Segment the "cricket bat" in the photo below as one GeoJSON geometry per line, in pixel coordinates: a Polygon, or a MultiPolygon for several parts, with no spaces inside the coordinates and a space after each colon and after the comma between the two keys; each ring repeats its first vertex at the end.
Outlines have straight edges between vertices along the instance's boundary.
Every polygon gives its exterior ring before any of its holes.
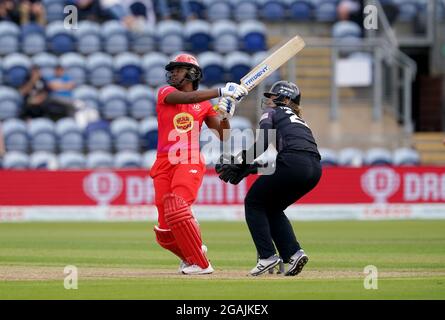
{"type": "Polygon", "coordinates": [[[305,42],[301,37],[297,35],[291,39],[286,43],[271,54],[264,60],[256,66],[247,74],[240,80],[240,85],[244,87],[249,91],[253,90],[254,88],[269,76],[276,70],[284,64],[294,56],[305,47],[305,42]]]}
{"type": "MultiPolygon", "coordinates": [[[[305,42],[301,37],[297,35],[291,39],[271,54],[256,66],[247,74],[240,80],[240,85],[247,89],[249,92],[252,90],[275,71],[289,60],[305,47],[305,42]]],[[[218,109],[217,104],[214,108],[217,112],[218,109]]]]}

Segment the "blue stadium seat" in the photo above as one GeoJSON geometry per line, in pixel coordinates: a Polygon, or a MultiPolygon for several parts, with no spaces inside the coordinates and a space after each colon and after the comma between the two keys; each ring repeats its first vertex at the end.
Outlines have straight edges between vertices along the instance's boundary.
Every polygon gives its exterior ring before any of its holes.
{"type": "Polygon", "coordinates": [[[131,47],[132,51],[138,54],[145,54],[156,50],[157,45],[156,42],[156,37],[153,28],[154,27],[146,26],[140,30],[134,31],[130,33],[131,41],[131,47]]]}
{"type": "Polygon", "coordinates": [[[239,31],[239,37],[241,40],[241,48],[245,51],[251,53],[267,50],[266,37],[266,28],[263,24],[256,21],[247,21],[240,24],[238,29],[239,31]]]}
{"type": "Polygon", "coordinates": [[[359,167],[363,165],[364,161],[364,153],[360,149],[354,148],[346,148],[341,150],[340,149],[338,156],[339,160],[339,164],[343,166],[350,166],[359,167]]]}
{"type": "Polygon", "coordinates": [[[230,0],[230,2],[232,6],[232,8],[236,8],[236,10],[233,10],[233,17],[235,21],[242,22],[248,20],[257,20],[258,18],[258,8],[255,0],[246,0],[242,1],[234,0],[230,0]]]}
{"type": "Polygon", "coordinates": [[[311,0],[314,5],[314,11],[315,19],[320,22],[332,22],[336,20],[337,18],[337,0],[311,0]]]}
{"type": "Polygon", "coordinates": [[[82,152],[84,148],[84,144],[83,135],[81,130],[73,118],[67,117],[68,118],[63,118],[57,121],[55,126],[55,130],[58,138],[60,152],[61,150],[63,152],[68,151],[82,152]]]}
{"type": "MultiPolygon", "coordinates": [[[[2,129],[5,147],[7,151],[17,151],[26,153],[29,148],[29,136],[28,138],[26,123],[23,121],[16,118],[12,118],[7,120],[3,122],[2,129]]],[[[1,96],[0,99],[1,102],[1,96]]]]}
{"type": "Polygon", "coordinates": [[[169,62],[169,58],[164,54],[157,52],[154,52],[147,54],[143,57],[142,66],[144,70],[145,78],[145,82],[149,85],[153,87],[159,86],[165,83],[166,80],[165,75],[166,72],[165,67],[169,62]]]}
{"type": "Polygon", "coordinates": [[[110,85],[105,87],[100,90],[101,112],[104,119],[110,120],[125,116],[127,115],[127,93],[125,89],[119,86],[115,85],[110,85]]]}
{"type": "Polygon", "coordinates": [[[142,68],[140,59],[138,55],[131,53],[122,53],[115,57],[113,64],[114,64],[114,69],[117,79],[117,83],[123,86],[129,86],[138,84],[142,82],[143,69],[142,68]]]}
{"type": "Polygon", "coordinates": [[[91,55],[87,57],[86,66],[88,71],[88,75],[89,83],[94,86],[100,87],[114,83],[113,59],[110,55],[100,52],[91,55]]]}
{"type": "Polygon", "coordinates": [[[83,85],[86,81],[86,74],[87,74],[85,58],[81,55],[77,53],[66,53],[61,56],[59,60],[60,64],[62,65],[65,70],[67,75],[68,75],[72,78],[76,85],[83,85]]]}
{"type": "Polygon", "coordinates": [[[58,159],[58,164],[60,169],[84,169],[86,164],[86,160],[84,155],[82,153],[70,151],[66,151],[68,152],[63,152],[59,154],[58,159]]]}
{"type": "Polygon", "coordinates": [[[152,89],[146,86],[142,85],[137,85],[128,89],[128,99],[130,106],[130,113],[131,117],[139,120],[151,116],[155,115],[156,112],[155,107],[156,100],[152,89]]]}
{"type": "Polygon", "coordinates": [[[87,106],[87,107],[92,108],[98,110],[100,110],[100,105],[99,92],[96,88],[89,86],[84,85],[78,87],[73,90],[73,98],[76,99],[83,101],[87,106]]]}
{"type": "Polygon", "coordinates": [[[34,23],[30,23],[23,26],[22,25],[21,42],[21,47],[23,52],[28,55],[31,55],[43,52],[46,50],[46,42],[45,31],[43,27],[34,23]]]}
{"type": "Polygon", "coordinates": [[[23,98],[18,92],[12,88],[4,86],[0,86],[0,121],[11,118],[19,117],[21,112],[21,108],[23,103],[23,98]]]}
{"type": "Polygon", "coordinates": [[[158,128],[157,119],[154,117],[149,117],[140,121],[139,128],[139,133],[141,141],[141,146],[143,150],[150,150],[155,149],[157,148],[158,132],[158,128]]]}
{"type": "Polygon", "coordinates": [[[127,52],[129,48],[129,37],[128,32],[124,25],[121,22],[114,20],[106,22],[102,25],[102,38],[104,42],[104,48],[107,53],[112,54],[117,54],[127,52]]]}
{"type": "Polygon", "coordinates": [[[196,17],[200,19],[204,19],[205,17],[206,8],[202,0],[189,0],[188,3],[191,11],[195,16],[196,17]]]}
{"type": "Polygon", "coordinates": [[[53,76],[55,67],[58,65],[59,61],[58,57],[52,54],[46,53],[47,52],[43,52],[38,54],[37,54],[32,57],[32,62],[33,64],[38,66],[40,70],[43,77],[46,78],[53,76]]]}
{"type": "Polygon", "coordinates": [[[210,35],[211,25],[207,21],[203,20],[192,20],[185,23],[184,28],[184,33],[186,42],[188,45],[188,50],[192,52],[202,52],[210,50],[210,46],[213,40],[211,34],[210,35]]]}
{"type": "Polygon", "coordinates": [[[4,83],[3,82],[3,66],[2,59],[0,56],[0,84],[4,83]]]}
{"type": "Polygon", "coordinates": [[[229,75],[228,81],[237,82],[245,75],[249,72],[252,66],[251,63],[251,56],[244,52],[235,51],[229,54],[225,57],[225,69],[229,75]]]}
{"type": "Polygon", "coordinates": [[[0,55],[4,55],[14,53],[19,51],[20,37],[20,28],[15,24],[11,22],[7,21],[2,21],[0,24],[0,55]]]}
{"type": "Polygon", "coordinates": [[[148,150],[142,154],[142,167],[148,169],[150,169],[153,165],[156,160],[157,154],[157,150],[148,150]]]}
{"type": "Polygon", "coordinates": [[[68,1],[64,0],[44,0],[42,1],[45,7],[46,13],[46,17],[49,23],[50,22],[63,20],[65,16],[64,12],[64,8],[68,1]]]}
{"type": "Polygon", "coordinates": [[[437,16],[439,21],[445,22],[445,0],[440,0],[438,4],[437,16]]]}
{"type": "Polygon", "coordinates": [[[114,166],[117,168],[141,168],[142,166],[142,158],[141,154],[137,152],[127,151],[122,151],[115,154],[114,162],[114,166]]]}
{"type": "Polygon", "coordinates": [[[54,153],[56,150],[56,142],[55,127],[54,123],[50,120],[45,118],[36,118],[31,120],[28,124],[28,134],[31,140],[31,148],[33,152],[40,151],[45,151],[54,153]]]}
{"type": "Polygon", "coordinates": [[[172,55],[184,50],[183,26],[180,22],[171,20],[166,20],[158,23],[156,28],[156,32],[158,39],[158,46],[160,51],[168,55],[172,55]]]}
{"type": "Polygon", "coordinates": [[[211,32],[213,39],[213,48],[219,53],[224,54],[238,50],[239,46],[239,42],[237,25],[233,22],[228,20],[221,20],[216,22],[212,25],[211,32]]]}
{"type": "Polygon", "coordinates": [[[93,151],[95,152],[88,153],[86,159],[86,168],[92,169],[107,168],[113,168],[114,164],[114,160],[113,156],[109,152],[101,151],[93,151]]]}
{"type": "Polygon", "coordinates": [[[332,36],[335,38],[339,39],[349,37],[360,38],[362,34],[361,28],[360,27],[357,23],[350,21],[338,21],[333,25],[332,32],[332,36]]]}
{"type": "Polygon", "coordinates": [[[399,166],[410,166],[419,165],[420,163],[420,158],[419,153],[415,150],[411,148],[399,148],[393,151],[393,164],[399,166]]]}
{"type": "Polygon", "coordinates": [[[206,52],[198,55],[198,61],[203,72],[203,83],[208,84],[212,84],[225,82],[224,59],[221,55],[214,52],[206,52]]]}
{"type": "Polygon", "coordinates": [[[112,149],[112,140],[108,121],[100,120],[95,122],[88,124],[86,128],[84,133],[86,141],[86,147],[89,152],[98,151],[103,151],[110,152],[112,149]]]}
{"type": "Polygon", "coordinates": [[[338,164],[338,158],[337,154],[334,150],[326,148],[319,148],[319,150],[321,157],[321,165],[324,166],[337,166],[338,164]]]}
{"type": "Polygon", "coordinates": [[[39,151],[31,154],[29,158],[29,167],[32,169],[50,169],[52,170],[57,169],[58,165],[57,157],[54,153],[43,151],[39,151]]]}
{"type": "Polygon", "coordinates": [[[312,3],[308,0],[282,0],[284,1],[288,7],[289,16],[292,20],[299,21],[308,21],[312,20],[313,12],[314,8],[312,3]]]}
{"type": "Polygon", "coordinates": [[[250,129],[253,127],[251,122],[248,118],[241,116],[235,116],[231,119],[230,124],[231,122],[231,128],[236,129],[244,130],[245,129],[250,129]]]}
{"type": "Polygon", "coordinates": [[[392,154],[389,150],[382,148],[372,148],[368,150],[367,151],[365,155],[365,164],[373,166],[384,165],[391,165],[392,163],[392,154]]]}
{"type": "Polygon", "coordinates": [[[118,152],[126,150],[138,152],[140,146],[139,143],[140,142],[139,135],[139,124],[136,120],[126,117],[122,117],[114,120],[111,124],[111,131],[114,141],[115,150],[118,152]]]}
{"type": "Polygon", "coordinates": [[[394,0],[394,2],[397,6],[399,11],[397,18],[397,20],[405,22],[412,22],[416,17],[418,15],[422,8],[420,1],[416,0],[394,0]]]}
{"type": "Polygon", "coordinates": [[[102,47],[101,28],[99,24],[91,21],[81,21],[78,25],[78,29],[75,33],[77,42],[77,49],[79,53],[86,54],[90,54],[101,51],[102,47]]]}
{"type": "Polygon", "coordinates": [[[231,13],[232,9],[229,1],[227,0],[203,0],[206,7],[206,17],[208,21],[215,21],[220,20],[231,19],[231,13]]]}
{"type": "Polygon", "coordinates": [[[15,170],[20,169],[28,169],[29,167],[29,156],[26,154],[21,152],[15,151],[10,151],[12,152],[7,152],[4,156],[3,160],[3,164],[2,164],[4,169],[11,169],[15,170]]]}
{"type": "Polygon", "coordinates": [[[55,21],[47,25],[46,30],[46,36],[48,44],[48,48],[55,54],[61,54],[75,51],[76,47],[75,40],[72,29],[65,29],[63,21],[55,21]]]}
{"type": "Polygon", "coordinates": [[[286,10],[287,8],[284,2],[280,0],[256,0],[257,4],[259,8],[259,14],[262,19],[270,21],[282,21],[286,16],[286,10]]]}
{"type": "Polygon", "coordinates": [[[25,55],[18,53],[14,53],[5,57],[3,61],[4,76],[4,80],[7,85],[18,88],[24,84],[27,80],[31,67],[31,60],[25,55]]]}

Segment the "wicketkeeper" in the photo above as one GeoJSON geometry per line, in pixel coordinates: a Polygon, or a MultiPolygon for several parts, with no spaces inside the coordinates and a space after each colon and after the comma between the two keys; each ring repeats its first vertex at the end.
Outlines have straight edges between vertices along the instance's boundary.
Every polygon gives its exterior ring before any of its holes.
{"type": "Polygon", "coordinates": [[[278,152],[275,171],[272,175],[262,175],[254,182],[245,199],[245,217],[259,256],[258,264],[249,272],[254,276],[262,274],[278,265],[282,261],[289,264],[285,276],[294,276],[301,272],[308,259],[297,240],[290,222],[284,213],[285,209],[298,200],[314,188],[320,180],[322,172],[317,145],[310,129],[302,117],[300,103],[301,94],[299,88],[295,84],[285,81],[277,81],[271,88],[269,92],[265,92],[262,104],[264,111],[260,121],[260,129],[262,133],[254,145],[231,159],[223,155],[216,169],[223,181],[237,184],[244,178],[250,174],[258,172],[258,164],[254,162],[249,163],[248,159],[255,159],[271,144],[275,145],[278,152]],[[269,130],[276,130],[276,141],[268,141],[269,130]],[[275,246],[278,251],[279,257],[276,253],[275,246]]]}

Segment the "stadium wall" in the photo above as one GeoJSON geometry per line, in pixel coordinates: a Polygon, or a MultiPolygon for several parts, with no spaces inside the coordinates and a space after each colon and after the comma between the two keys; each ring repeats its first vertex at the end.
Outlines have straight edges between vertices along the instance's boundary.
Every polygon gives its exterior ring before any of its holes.
{"type": "MultiPolygon", "coordinates": [[[[0,222],[41,221],[155,221],[157,216],[152,180],[146,170],[43,171],[0,171],[0,222]]],[[[441,167],[375,167],[345,168],[339,167],[325,168],[319,185],[296,205],[290,207],[286,212],[291,220],[333,220],[352,219],[369,220],[392,219],[445,219],[445,168],[441,167]]],[[[257,177],[252,175],[236,186],[222,183],[212,169],[206,175],[193,210],[198,220],[244,220],[243,200],[250,186],[257,177]]]]}

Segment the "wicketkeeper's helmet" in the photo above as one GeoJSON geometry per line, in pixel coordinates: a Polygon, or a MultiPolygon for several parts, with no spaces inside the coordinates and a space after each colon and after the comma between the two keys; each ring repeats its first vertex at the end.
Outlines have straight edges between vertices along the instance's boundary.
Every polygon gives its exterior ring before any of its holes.
{"type": "Polygon", "coordinates": [[[287,81],[276,81],[272,86],[269,91],[264,93],[264,97],[270,98],[272,95],[277,97],[272,100],[277,105],[285,105],[284,100],[285,98],[289,98],[294,104],[300,105],[301,94],[300,90],[297,85],[291,82],[287,81]]]}

